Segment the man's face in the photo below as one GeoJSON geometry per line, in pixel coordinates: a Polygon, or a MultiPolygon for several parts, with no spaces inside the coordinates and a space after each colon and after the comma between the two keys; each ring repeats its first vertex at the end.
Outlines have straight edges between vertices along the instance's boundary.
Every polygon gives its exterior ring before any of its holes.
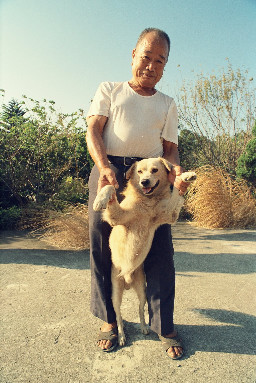
{"type": "Polygon", "coordinates": [[[150,32],[144,38],[139,44],[132,52],[132,69],[133,79],[136,83],[142,87],[153,88],[160,80],[163,74],[163,71],[168,58],[168,47],[167,42],[163,39],[159,39],[155,34],[150,32]]]}

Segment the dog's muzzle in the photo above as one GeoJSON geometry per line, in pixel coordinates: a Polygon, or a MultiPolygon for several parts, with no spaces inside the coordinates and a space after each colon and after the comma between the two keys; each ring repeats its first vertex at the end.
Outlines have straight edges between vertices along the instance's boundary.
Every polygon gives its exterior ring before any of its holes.
{"type": "Polygon", "coordinates": [[[141,183],[143,193],[146,195],[152,194],[153,192],[158,186],[160,182],[159,179],[153,187],[147,186],[150,184],[150,180],[148,179],[144,179],[146,180],[141,180],[140,185],[141,183]]]}

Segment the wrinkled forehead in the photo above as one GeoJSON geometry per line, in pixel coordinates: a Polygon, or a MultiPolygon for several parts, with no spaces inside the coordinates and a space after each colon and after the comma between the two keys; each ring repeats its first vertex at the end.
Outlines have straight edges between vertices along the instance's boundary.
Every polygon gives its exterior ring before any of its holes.
{"type": "Polygon", "coordinates": [[[159,169],[162,165],[161,161],[158,160],[160,159],[155,158],[157,159],[147,159],[141,160],[141,161],[137,163],[137,171],[139,170],[144,172],[147,171],[151,171],[153,169],[159,169]]]}
{"type": "Polygon", "coordinates": [[[146,34],[142,40],[137,43],[136,50],[141,52],[139,53],[146,52],[144,53],[148,52],[150,53],[155,52],[157,53],[163,58],[167,61],[169,53],[169,50],[167,42],[164,38],[157,36],[155,33],[151,32],[147,34],[146,34]]]}

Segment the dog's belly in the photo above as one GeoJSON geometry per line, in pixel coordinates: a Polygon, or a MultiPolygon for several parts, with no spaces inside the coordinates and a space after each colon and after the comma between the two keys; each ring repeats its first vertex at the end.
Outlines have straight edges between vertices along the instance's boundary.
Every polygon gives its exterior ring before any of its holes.
{"type": "Polygon", "coordinates": [[[142,225],[140,227],[132,228],[127,229],[126,227],[121,225],[116,225],[112,230],[109,241],[111,252],[112,262],[116,268],[120,270],[121,274],[125,273],[124,274],[132,272],[140,266],[144,261],[151,247],[155,230],[153,227],[149,228],[142,225]]]}

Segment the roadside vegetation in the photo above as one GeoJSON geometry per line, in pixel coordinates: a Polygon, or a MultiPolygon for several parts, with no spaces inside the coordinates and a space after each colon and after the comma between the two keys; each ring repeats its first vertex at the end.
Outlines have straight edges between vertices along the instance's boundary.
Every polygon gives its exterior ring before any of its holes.
{"type": "Polygon", "coordinates": [[[40,225],[47,218],[48,212],[65,211],[67,207],[78,203],[87,204],[88,192],[87,184],[92,162],[88,153],[85,138],[85,131],[86,127],[84,115],[82,110],[69,115],[56,112],[53,101],[46,101],[40,102],[24,97],[23,101],[11,100],[8,105],[3,104],[0,119],[1,123],[0,138],[0,228],[12,228],[22,223],[23,226],[29,226],[40,225]]]}
{"type": "MultiPolygon", "coordinates": [[[[0,229],[25,228],[46,228],[56,243],[61,238],[65,237],[83,247],[88,240],[84,233],[87,229],[87,221],[88,179],[93,163],[88,152],[85,138],[86,124],[83,110],[68,114],[57,112],[54,101],[39,101],[23,96],[23,100],[11,100],[8,104],[3,103],[0,112],[0,229]]],[[[188,193],[182,216],[193,220],[196,224],[207,227],[256,227],[255,193],[256,185],[256,156],[255,91],[252,80],[246,71],[236,70],[229,63],[220,73],[208,75],[200,74],[194,83],[184,83],[177,98],[179,114],[179,146],[182,165],[186,170],[197,169],[198,179],[188,193]]]]}
{"type": "Polygon", "coordinates": [[[180,144],[181,162],[186,169],[193,169],[198,173],[198,178],[191,188],[186,198],[185,213],[191,217],[195,223],[201,226],[212,228],[222,228],[226,227],[238,228],[255,227],[256,223],[255,193],[256,183],[256,128],[255,89],[253,85],[253,78],[249,77],[247,71],[234,70],[228,61],[226,68],[219,73],[208,75],[200,74],[194,83],[184,83],[177,98],[180,122],[180,144]]]}

